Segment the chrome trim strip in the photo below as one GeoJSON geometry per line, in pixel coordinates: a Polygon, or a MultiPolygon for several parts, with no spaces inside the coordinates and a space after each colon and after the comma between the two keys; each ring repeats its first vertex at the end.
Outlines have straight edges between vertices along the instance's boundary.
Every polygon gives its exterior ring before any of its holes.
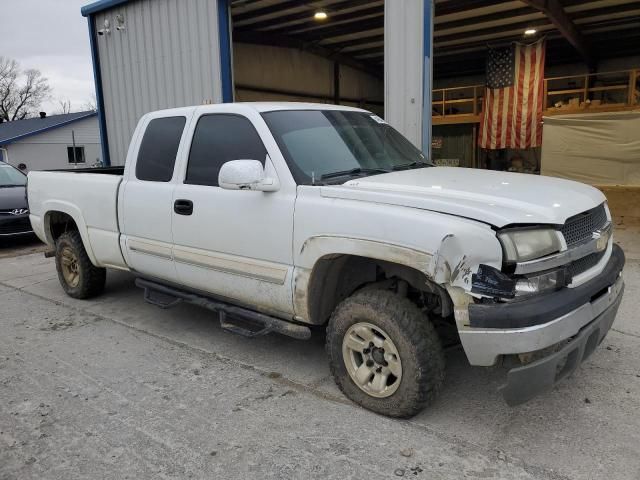
{"type": "Polygon", "coordinates": [[[199,249],[193,249],[186,247],[174,247],[174,260],[179,263],[245,277],[280,285],[284,285],[288,271],[288,267],[280,264],[224,254],[216,252],[203,251],[199,249]]]}
{"type": "Polygon", "coordinates": [[[164,246],[132,239],[128,239],[126,243],[129,250],[135,252],[152,256],[160,258],[167,260],[172,260],[171,249],[170,247],[166,247],[164,246]]]}
{"type": "Polygon", "coordinates": [[[0,234],[0,237],[6,237],[22,235],[30,234],[34,234],[34,232],[33,230],[29,230],[29,231],[20,232],[10,233],[6,233],[0,234]]]}
{"type": "Polygon", "coordinates": [[[151,240],[141,240],[129,238],[126,242],[128,250],[134,252],[176,262],[182,264],[245,277],[257,280],[282,285],[286,282],[288,271],[288,266],[276,263],[204,250],[187,247],[179,247],[151,240]]]}
{"type": "Polygon", "coordinates": [[[514,274],[525,274],[538,272],[565,265],[593,253],[606,249],[609,238],[612,232],[612,225],[610,221],[601,229],[593,233],[593,238],[583,243],[564,251],[559,252],[559,253],[538,259],[517,263],[514,274]],[[603,237],[605,238],[604,244],[604,248],[597,248],[601,245],[603,237]]]}
{"type": "Polygon", "coordinates": [[[167,260],[172,260],[172,257],[169,255],[162,254],[145,250],[135,247],[129,247],[130,250],[141,254],[148,255],[160,258],[167,260]]]}
{"type": "Polygon", "coordinates": [[[237,270],[219,267],[215,267],[206,263],[200,262],[187,261],[176,258],[175,261],[183,265],[187,265],[202,268],[204,268],[222,273],[231,274],[262,281],[272,283],[281,285],[285,282],[279,279],[275,279],[272,277],[264,276],[256,274],[250,274],[245,272],[241,272],[237,270]]]}

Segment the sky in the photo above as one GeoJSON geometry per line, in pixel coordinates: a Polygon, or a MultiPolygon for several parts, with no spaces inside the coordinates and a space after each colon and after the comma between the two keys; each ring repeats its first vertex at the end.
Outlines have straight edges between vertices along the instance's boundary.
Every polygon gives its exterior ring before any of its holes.
{"type": "Polygon", "coordinates": [[[84,105],[91,100],[95,92],[87,22],[86,18],[81,16],[80,8],[94,0],[2,0],[2,25],[0,29],[0,55],[17,60],[23,68],[37,68],[47,77],[52,90],[52,99],[43,104],[41,110],[52,114],[59,110],[58,99],[67,99],[71,101],[72,110],[82,110],[84,105]]]}

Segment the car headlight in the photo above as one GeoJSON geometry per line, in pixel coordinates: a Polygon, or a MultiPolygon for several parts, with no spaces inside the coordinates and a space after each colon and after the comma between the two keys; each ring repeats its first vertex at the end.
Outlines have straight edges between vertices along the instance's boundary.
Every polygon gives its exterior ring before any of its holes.
{"type": "Polygon", "coordinates": [[[510,299],[517,297],[541,293],[556,290],[567,285],[568,275],[565,269],[558,269],[532,275],[513,277],[502,272],[498,269],[487,265],[480,265],[477,273],[472,275],[472,292],[489,296],[510,299]]]}
{"type": "Polygon", "coordinates": [[[515,286],[515,296],[520,296],[540,293],[548,291],[556,290],[566,285],[566,272],[563,268],[558,270],[552,271],[540,274],[517,279],[515,286]]]}
{"type": "Polygon", "coordinates": [[[562,244],[560,237],[559,232],[551,228],[537,228],[535,229],[509,230],[498,233],[498,237],[502,245],[506,263],[527,261],[546,256],[561,250],[562,244]]]}

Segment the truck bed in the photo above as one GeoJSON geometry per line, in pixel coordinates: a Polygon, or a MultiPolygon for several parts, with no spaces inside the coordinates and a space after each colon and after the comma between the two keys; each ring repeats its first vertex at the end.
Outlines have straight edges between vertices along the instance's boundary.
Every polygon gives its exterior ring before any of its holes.
{"type": "Polygon", "coordinates": [[[109,175],[113,175],[122,176],[124,173],[124,166],[110,166],[112,167],[107,167],[91,168],[93,167],[60,169],[46,170],[49,172],[57,172],[80,173],[87,173],[109,175]]]}
{"type": "Polygon", "coordinates": [[[83,238],[87,252],[95,265],[122,268],[126,267],[119,245],[118,204],[119,187],[122,180],[122,167],[102,169],[83,169],[59,171],[40,171],[30,172],[28,176],[27,192],[32,226],[39,238],[53,247],[53,239],[47,230],[49,215],[68,214],[76,224],[83,238]]]}

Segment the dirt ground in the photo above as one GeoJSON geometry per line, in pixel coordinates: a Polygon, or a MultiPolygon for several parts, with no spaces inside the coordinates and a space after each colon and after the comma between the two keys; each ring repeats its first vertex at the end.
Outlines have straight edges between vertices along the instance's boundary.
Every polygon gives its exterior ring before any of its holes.
{"type": "Polygon", "coordinates": [[[627,252],[626,294],[612,330],[599,348],[577,372],[552,391],[514,409],[505,405],[497,391],[505,376],[501,368],[470,368],[461,350],[448,351],[446,388],[432,407],[407,422],[385,418],[356,407],[339,394],[329,374],[320,331],[307,343],[276,335],[250,340],[223,332],[210,312],[186,304],[165,311],[145,303],[130,274],[110,271],[105,294],[91,301],[77,301],[65,296],[58,283],[53,259],[44,259],[42,246],[33,241],[0,247],[0,479],[193,478],[255,479],[270,478],[383,478],[450,479],[473,478],[518,479],[639,479],[640,475],[640,333],[637,310],[640,287],[640,245],[638,231],[615,234],[627,252]]]}
{"type": "Polygon", "coordinates": [[[0,259],[5,258],[9,258],[36,253],[43,252],[47,249],[46,245],[40,242],[35,235],[24,235],[26,236],[21,236],[14,239],[4,239],[0,238],[0,259]]]}

